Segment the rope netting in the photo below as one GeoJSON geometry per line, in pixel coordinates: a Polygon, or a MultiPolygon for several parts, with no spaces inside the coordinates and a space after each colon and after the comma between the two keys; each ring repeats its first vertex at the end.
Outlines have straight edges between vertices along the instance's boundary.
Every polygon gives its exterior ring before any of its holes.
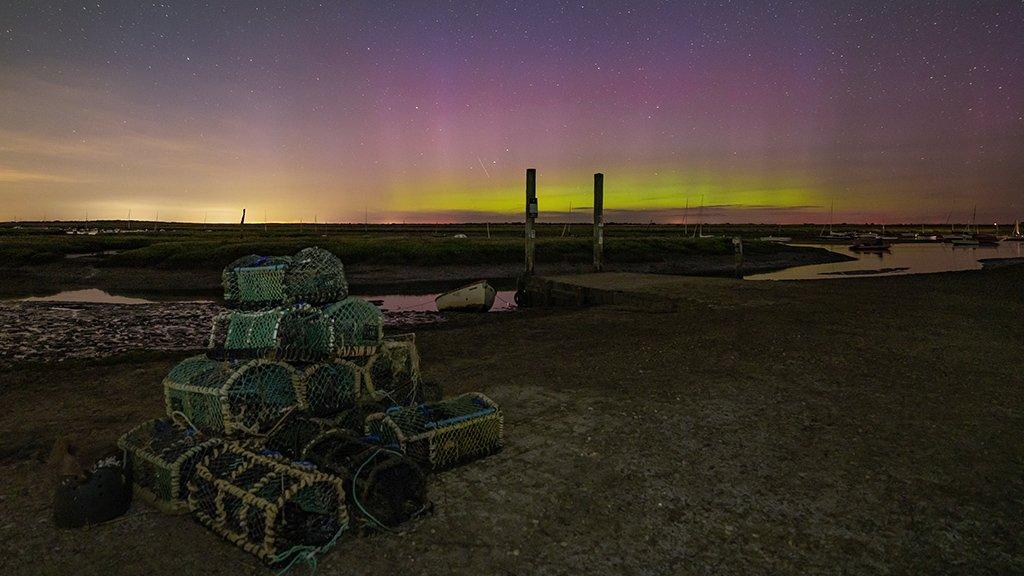
{"type": "Polygon", "coordinates": [[[388,529],[407,521],[427,508],[426,487],[426,475],[420,466],[400,452],[380,445],[354,431],[334,427],[325,420],[310,417],[308,413],[296,413],[265,439],[265,449],[277,453],[290,460],[312,463],[319,470],[343,479],[351,514],[359,527],[388,529]]]}
{"type": "Polygon", "coordinates": [[[285,553],[297,548],[317,548],[332,543],[348,525],[348,512],[342,479],[318,471],[311,465],[305,466],[268,455],[259,454],[227,442],[218,448],[198,466],[190,487],[188,502],[195,518],[212,530],[268,563],[281,560],[285,553]]]}
{"type": "Polygon", "coordinates": [[[406,334],[387,338],[383,341],[376,354],[352,360],[363,368],[367,380],[364,386],[368,393],[390,400],[393,404],[406,405],[415,402],[420,380],[420,367],[419,356],[415,343],[414,334],[406,334]]]}
{"type": "Polygon", "coordinates": [[[194,473],[196,465],[215,447],[221,443],[221,439],[208,437],[193,429],[176,424],[166,419],[155,419],[144,423],[124,434],[118,441],[118,447],[125,453],[125,466],[133,480],[135,496],[149,502],[162,511],[169,513],[188,513],[187,486],[194,473]]]}
{"type": "Polygon", "coordinates": [[[386,529],[395,527],[411,519],[428,508],[426,474],[416,462],[397,451],[380,446],[347,430],[333,429],[322,433],[307,444],[301,455],[303,459],[313,463],[321,470],[345,479],[346,493],[356,522],[360,527],[386,529]]]}
{"type": "Polygon", "coordinates": [[[222,275],[225,299],[232,306],[254,308],[301,302],[319,304],[341,300],[347,296],[348,290],[342,262],[330,252],[314,247],[303,249],[293,256],[266,256],[250,255],[237,259],[226,267],[222,275]]]}
{"type": "Polygon", "coordinates": [[[299,407],[302,401],[300,373],[287,363],[267,359],[245,360],[216,360],[203,355],[185,359],[173,368],[164,381],[166,411],[169,416],[179,412],[198,430],[215,435],[230,435],[240,433],[256,434],[267,431],[291,410],[299,407]]]}
{"type": "Polygon", "coordinates": [[[408,407],[392,407],[383,413],[371,415],[366,418],[366,434],[378,438],[381,444],[396,446],[410,457],[433,470],[446,469],[461,463],[493,453],[501,448],[503,439],[503,417],[497,405],[484,395],[477,393],[468,393],[445,400],[408,407]]]}
{"type": "Polygon", "coordinates": [[[302,404],[313,416],[328,416],[353,407],[364,392],[361,387],[364,371],[351,362],[343,360],[309,365],[302,374],[302,404]]]}
{"type": "Polygon", "coordinates": [[[304,410],[293,413],[273,431],[265,437],[263,446],[266,450],[279,453],[284,457],[294,461],[301,461],[304,450],[313,440],[325,432],[333,429],[332,425],[328,420],[314,417],[304,410]]]}
{"type": "Polygon", "coordinates": [[[353,407],[328,417],[314,418],[317,422],[321,423],[327,428],[334,428],[350,430],[360,435],[364,433],[366,417],[384,411],[393,404],[372,396],[368,396],[358,400],[353,407]]]}
{"type": "Polygon", "coordinates": [[[332,357],[363,356],[375,353],[383,336],[383,316],[377,307],[359,298],[349,297],[344,300],[321,307],[302,304],[253,312],[229,311],[219,315],[214,319],[209,345],[211,349],[234,353],[245,353],[282,359],[311,361],[332,357]]]}
{"type": "Polygon", "coordinates": [[[324,307],[324,314],[331,319],[335,347],[344,349],[379,345],[383,337],[383,316],[381,311],[372,303],[356,297],[350,297],[328,305],[324,307]]]}

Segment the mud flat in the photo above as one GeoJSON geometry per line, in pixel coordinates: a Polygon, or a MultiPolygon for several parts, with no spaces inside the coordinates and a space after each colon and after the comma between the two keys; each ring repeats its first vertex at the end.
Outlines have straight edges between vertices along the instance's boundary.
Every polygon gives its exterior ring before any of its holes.
{"type": "MultiPolygon", "coordinates": [[[[83,257],[60,262],[18,267],[0,270],[0,297],[40,295],[78,288],[99,288],[113,293],[151,298],[172,297],[215,297],[222,292],[220,269],[172,270],[148,267],[124,268],[107,266],[102,259],[83,257]]],[[[345,267],[350,286],[354,293],[417,293],[443,291],[478,279],[488,279],[500,288],[511,288],[522,269],[521,262],[496,264],[465,264],[440,266],[359,264],[345,267]]],[[[735,261],[733,255],[704,255],[696,254],[655,262],[608,262],[606,269],[612,271],[711,276],[735,276],[735,261]]],[[[794,266],[842,261],[850,258],[822,248],[784,246],[778,245],[769,253],[747,255],[744,261],[743,273],[765,272],[794,266]]],[[[546,262],[541,259],[536,272],[543,275],[574,274],[590,270],[590,263],[546,262]]]]}
{"type": "MultiPolygon", "coordinates": [[[[146,304],[115,304],[52,302],[0,302],[0,368],[27,362],[61,362],[77,359],[98,359],[135,351],[176,351],[202,348],[208,340],[212,318],[226,309],[212,302],[158,302],[146,304]]],[[[435,312],[403,311],[385,313],[384,324],[393,330],[403,331],[420,324],[443,321],[443,316],[435,312]]]]}
{"type": "MultiPolygon", "coordinates": [[[[770,283],[699,277],[680,291],[676,310],[648,312],[608,305],[577,309],[530,309],[420,327],[416,331],[426,377],[442,383],[449,393],[479,389],[500,403],[506,415],[507,448],[497,455],[434,477],[429,486],[437,510],[394,533],[344,539],[318,563],[320,574],[833,574],[1024,574],[1020,531],[1024,508],[1024,397],[1020,393],[1024,266],[978,271],[821,282],[770,283]]],[[[162,413],[161,377],[184,353],[15,367],[0,372],[0,519],[0,574],[272,574],[247,555],[185,517],[165,517],[138,503],[123,519],[89,529],[57,531],[49,520],[47,470],[41,459],[59,432],[78,439],[85,460],[99,455],[136,422],[162,413]]]]}

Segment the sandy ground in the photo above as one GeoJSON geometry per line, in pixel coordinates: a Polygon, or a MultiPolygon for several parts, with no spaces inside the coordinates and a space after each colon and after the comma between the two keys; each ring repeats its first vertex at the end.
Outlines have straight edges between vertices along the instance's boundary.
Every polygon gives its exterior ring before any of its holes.
{"type": "MultiPolygon", "coordinates": [[[[427,377],[446,383],[447,391],[482,390],[500,403],[506,414],[507,448],[496,455],[435,477],[430,488],[437,512],[393,533],[343,541],[320,561],[320,574],[1024,574],[1024,375],[1019,364],[1024,346],[1024,266],[997,270],[910,277],[793,283],[711,282],[695,285],[681,310],[665,315],[606,307],[577,310],[531,310],[423,328],[417,333],[427,377]]],[[[257,561],[184,517],[165,517],[137,503],[124,519],[90,529],[55,531],[49,519],[46,468],[36,458],[59,431],[76,435],[87,453],[97,454],[133,423],[161,413],[160,379],[176,359],[166,354],[87,364],[22,368],[1,373],[0,456],[0,574],[269,574],[257,561]]]]}

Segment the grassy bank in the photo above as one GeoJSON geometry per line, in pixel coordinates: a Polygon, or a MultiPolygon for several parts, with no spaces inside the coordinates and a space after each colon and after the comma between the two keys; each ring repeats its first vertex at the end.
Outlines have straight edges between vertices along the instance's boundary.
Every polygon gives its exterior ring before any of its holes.
{"type": "MultiPolygon", "coordinates": [[[[70,235],[54,231],[5,229],[0,234],[0,267],[16,267],[58,262],[71,254],[99,254],[99,264],[107,267],[181,269],[218,269],[235,258],[252,253],[267,255],[291,254],[307,246],[316,245],[334,252],[347,264],[364,264],[437,266],[517,263],[523,260],[522,230],[511,226],[496,226],[490,237],[471,226],[425,227],[378,226],[368,228],[335,226],[318,233],[309,227],[279,225],[263,230],[257,226],[242,233],[224,228],[206,230],[193,228],[123,234],[70,235]],[[467,238],[453,238],[457,234],[466,234],[467,238]]],[[[657,262],[702,255],[715,256],[732,255],[733,249],[730,237],[692,238],[683,235],[681,227],[657,227],[646,230],[609,226],[605,246],[607,263],[634,263],[657,262]]],[[[537,243],[537,262],[560,263],[586,263],[592,259],[592,241],[589,235],[575,235],[559,226],[550,225],[540,227],[537,243]]],[[[755,255],[795,252],[803,249],[747,239],[744,252],[755,255]]]]}

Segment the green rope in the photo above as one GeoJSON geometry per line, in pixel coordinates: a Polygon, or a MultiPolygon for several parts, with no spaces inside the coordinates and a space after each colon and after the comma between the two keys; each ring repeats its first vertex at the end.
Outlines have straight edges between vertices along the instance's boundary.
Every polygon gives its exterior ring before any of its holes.
{"type": "Polygon", "coordinates": [[[280,571],[276,572],[276,576],[283,576],[291,571],[297,563],[301,561],[306,563],[310,569],[309,576],[313,576],[317,573],[318,561],[317,555],[324,553],[334,546],[339,538],[347,528],[349,524],[345,523],[339,530],[330,541],[319,547],[300,545],[295,546],[286,551],[274,556],[271,563],[276,564],[283,562],[291,558],[289,562],[280,571]]]}
{"type": "Polygon", "coordinates": [[[354,475],[352,481],[352,499],[359,509],[364,515],[368,519],[379,528],[385,531],[390,531],[390,528],[385,525],[373,516],[360,502],[358,496],[358,489],[357,480],[364,467],[374,459],[380,452],[389,452],[400,455],[400,453],[382,448],[379,448],[359,466],[354,475]]]}
{"type": "MultiPolygon", "coordinates": [[[[352,498],[354,502],[363,514],[379,528],[385,531],[391,531],[391,528],[385,525],[377,519],[367,510],[363,506],[359,501],[358,496],[358,488],[356,482],[363,468],[381,452],[385,452],[400,456],[405,456],[400,452],[383,448],[378,448],[374,453],[361,464],[354,474],[352,482],[352,498]]],[[[430,508],[429,501],[411,516],[415,518],[425,511],[430,508]]]]}

